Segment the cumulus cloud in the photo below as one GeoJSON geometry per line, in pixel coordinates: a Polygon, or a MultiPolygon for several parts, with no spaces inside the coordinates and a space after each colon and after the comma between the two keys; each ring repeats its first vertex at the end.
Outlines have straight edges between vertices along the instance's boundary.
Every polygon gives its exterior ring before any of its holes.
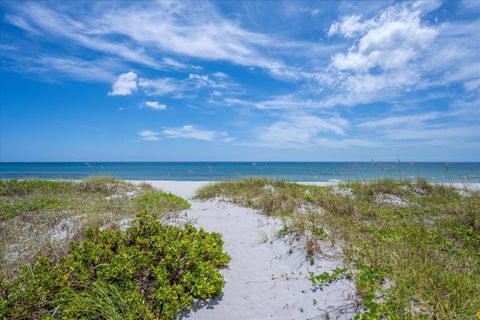
{"type": "Polygon", "coordinates": [[[138,78],[136,73],[134,72],[128,72],[120,75],[117,79],[113,84],[112,86],[112,90],[108,93],[108,95],[117,96],[121,96],[130,95],[136,90],[137,90],[138,85],[137,80],[138,78]]]}
{"type": "Polygon", "coordinates": [[[338,35],[354,39],[353,45],[345,52],[339,52],[332,56],[330,73],[324,76],[324,80],[332,85],[337,93],[325,100],[324,105],[331,106],[339,104],[352,105],[371,102],[377,100],[391,98],[417,84],[422,80],[422,71],[419,67],[429,47],[439,33],[436,28],[425,23],[421,19],[426,10],[433,9],[407,3],[402,3],[387,8],[376,17],[366,20],[357,15],[344,17],[340,23],[333,23],[328,33],[329,36],[338,35]]]}
{"type": "Polygon", "coordinates": [[[152,109],[161,111],[162,110],[166,110],[167,108],[168,107],[164,104],[161,104],[157,101],[145,101],[143,104],[144,107],[150,108],[152,109]]]}

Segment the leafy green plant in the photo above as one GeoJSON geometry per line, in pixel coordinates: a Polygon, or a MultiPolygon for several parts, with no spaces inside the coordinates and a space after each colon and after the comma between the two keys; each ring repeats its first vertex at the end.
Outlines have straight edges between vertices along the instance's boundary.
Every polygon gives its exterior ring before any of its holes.
{"type": "Polygon", "coordinates": [[[329,272],[324,272],[320,274],[316,275],[315,273],[311,272],[309,272],[309,279],[314,286],[320,286],[327,285],[340,278],[341,277],[346,276],[350,277],[349,273],[348,275],[349,268],[338,267],[329,272]]]}
{"type": "Polygon", "coordinates": [[[139,215],[133,226],[126,231],[89,229],[85,240],[71,244],[69,254],[57,261],[44,257],[39,257],[32,268],[25,264],[17,278],[8,281],[4,279],[0,282],[0,318],[17,319],[37,318],[52,319],[172,319],[181,311],[192,306],[196,299],[206,299],[218,296],[223,286],[223,277],[218,271],[228,263],[230,257],[222,250],[223,244],[219,233],[206,233],[203,229],[198,230],[190,225],[180,228],[162,224],[156,219],[156,215],[145,213],[139,215]]]}
{"type": "Polygon", "coordinates": [[[325,239],[329,236],[328,235],[324,229],[320,227],[314,226],[311,229],[312,235],[320,239],[325,239]]]}
{"type": "Polygon", "coordinates": [[[355,264],[354,279],[356,285],[357,293],[361,296],[364,312],[356,315],[354,319],[378,319],[385,318],[387,312],[387,308],[384,301],[379,298],[379,293],[386,271],[382,269],[370,267],[359,261],[355,264]]]}

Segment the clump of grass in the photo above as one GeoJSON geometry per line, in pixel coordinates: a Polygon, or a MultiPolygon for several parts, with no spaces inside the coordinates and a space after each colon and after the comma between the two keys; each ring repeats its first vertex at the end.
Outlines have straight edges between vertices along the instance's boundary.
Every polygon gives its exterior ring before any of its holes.
{"type": "Polygon", "coordinates": [[[161,224],[157,219],[157,215],[144,213],[140,215],[128,231],[89,229],[85,240],[71,244],[68,255],[57,261],[44,257],[39,257],[32,267],[25,265],[17,278],[10,280],[0,279],[0,318],[9,319],[172,319],[182,310],[190,308],[197,299],[213,298],[219,295],[223,286],[223,278],[218,269],[223,267],[229,262],[229,256],[223,252],[221,235],[217,233],[207,233],[202,229],[198,230],[189,224],[182,228],[161,224]]]}
{"type": "Polygon", "coordinates": [[[0,212],[2,213],[0,217],[0,221],[7,221],[15,217],[24,212],[30,212],[38,210],[57,210],[62,208],[66,205],[64,201],[59,199],[53,198],[35,198],[28,201],[16,201],[1,203],[0,206],[0,212]]]}
{"type": "Polygon", "coordinates": [[[159,192],[148,185],[136,185],[109,177],[94,177],[78,181],[20,180],[0,180],[0,274],[8,278],[14,277],[20,265],[33,262],[38,253],[42,253],[51,257],[60,257],[68,252],[68,242],[82,240],[85,236],[85,230],[90,227],[97,228],[116,228],[135,217],[137,213],[145,211],[155,215],[160,219],[170,219],[180,210],[188,208],[189,204],[184,200],[173,195],[159,192]]]}
{"type": "Polygon", "coordinates": [[[148,192],[150,193],[145,193],[135,198],[135,204],[139,212],[143,211],[156,214],[160,214],[166,212],[173,212],[183,210],[190,208],[190,204],[185,200],[174,195],[169,193],[157,192],[148,192]]]}
{"type": "Polygon", "coordinates": [[[294,211],[298,209],[298,198],[304,197],[308,198],[307,190],[324,190],[320,187],[306,186],[283,181],[274,181],[262,178],[252,178],[248,179],[222,182],[208,185],[197,191],[197,199],[203,200],[219,196],[227,197],[237,204],[254,208],[259,209],[269,215],[276,216],[289,215],[294,211]]]}
{"type": "Polygon", "coordinates": [[[228,197],[237,204],[263,210],[266,214],[281,216],[286,223],[280,234],[295,234],[304,236],[307,254],[312,254],[323,249],[317,244],[325,235],[315,228],[322,228],[329,237],[340,241],[346,265],[355,265],[351,271],[358,293],[364,304],[364,315],[358,318],[412,318],[465,319],[472,318],[480,306],[480,213],[480,194],[478,190],[462,195],[452,186],[429,184],[425,179],[395,181],[386,179],[377,181],[344,183],[340,187],[353,189],[353,198],[322,188],[262,179],[249,179],[215,184],[204,187],[197,195],[202,199],[218,196],[228,197]],[[402,205],[377,201],[379,195],[390,195],[401,200],[402,205]]]}
{"type": "Polygon", "coordinates": [[[0,180],[0,196],[21,196],[28,195],[34,193],[50,193],[65,192],[71,189],[73,186],[72,182],[64,181],[56,181],[40,180],[28,179],[22,180],[12,179],[0,180]]]}

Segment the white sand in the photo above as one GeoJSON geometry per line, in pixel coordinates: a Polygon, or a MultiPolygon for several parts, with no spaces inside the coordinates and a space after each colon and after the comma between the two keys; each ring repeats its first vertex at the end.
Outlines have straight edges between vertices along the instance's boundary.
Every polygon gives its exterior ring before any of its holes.
{"type": "MultiPolygon", "coordinates": [[[[225,244],[224,248],[232,258],[227,269],[222,270],[225,280],[223,295],[217,300],[203,305],[180,317],[182,319],[256,319],[343,319],[352,318],[355,295],[353,284],[347,280],[340,280],[321,290],[314,290],[308,278],[308,270],[318,274],[342,265],[340,258],[319,258],[313,267],[306,260],[305,253],[301,246],[295,246],[293,252],[289,252],[292,247],[285,239],[275,239],[274,233],[283,226],[278,219],[268,217],[255,210],[238,207],[228,202],[217,199],[202,202],[190,199],[192,209],[184,211],[197,227],[202,227],[208,231],[222,233],[225,244]]],[[[146,181],[156,187],[185,198],[191,198],[198,188],[210,182],[152,181],[146,181]]]]}

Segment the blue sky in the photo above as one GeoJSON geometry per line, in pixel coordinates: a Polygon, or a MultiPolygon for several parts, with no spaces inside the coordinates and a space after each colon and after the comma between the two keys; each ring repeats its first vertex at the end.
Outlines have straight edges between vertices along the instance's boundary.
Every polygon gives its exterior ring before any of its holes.
{"type": "Polygon", "coordinates": [[[94,1],[2,1],[0,5],[1,61],[0,88],[0,161],[363,161],[378,160],[397,161],[480,161],[480,1],[432,1],[420,2],[255,1],[177,2],[172,1],[126,2],[94,1]]]}

